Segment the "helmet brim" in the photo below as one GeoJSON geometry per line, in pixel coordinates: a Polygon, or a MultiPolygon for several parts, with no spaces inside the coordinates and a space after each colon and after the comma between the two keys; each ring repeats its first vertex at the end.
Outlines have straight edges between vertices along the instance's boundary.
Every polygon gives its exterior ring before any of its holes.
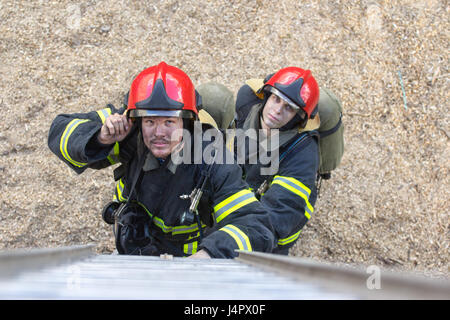
{"type": "Polygon", "coordinates": [[[194,113],[190,111],[184,110],[159,110],[139,109],[133,109],[128,111],[128,112],[130,118],[151,117],[178,117],[188,119],[195,119],[194,113]]]}
{"type": "Polygon", "coordinates": [[[276,95],[288,103],[294,110],[298,112],[300,110],[301,110],[300,106],[298,105],[288,97],[285,95],[280,91],[274,87],[272,86],[268,86],[267,85],[266,90],[276,95]]]}

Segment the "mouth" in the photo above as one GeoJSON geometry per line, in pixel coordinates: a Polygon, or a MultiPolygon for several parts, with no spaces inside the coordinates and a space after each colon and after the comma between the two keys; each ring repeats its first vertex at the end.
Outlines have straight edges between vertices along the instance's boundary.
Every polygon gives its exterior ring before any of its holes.
{"type": "Polygon", "coordinates": [[[270,114],[268,114],[268,116],[272,122],[279,122],[279,119],[270,114]]]}
{"type": "Polygon", "coordinates": [[[164,140],[155,140],[150,142],[150,143],[154,146],[158,148],[164,147],[168,145],[170,143],[164,140]]]}

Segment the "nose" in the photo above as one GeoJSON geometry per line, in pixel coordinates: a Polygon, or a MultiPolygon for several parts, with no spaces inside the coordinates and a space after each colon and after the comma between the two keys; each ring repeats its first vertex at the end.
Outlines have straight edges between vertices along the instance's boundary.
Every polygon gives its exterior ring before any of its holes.
{"type": "Polygon", "coordinates": [[[155,125],[154,133],[156,135],[154,136],[161,137],[165,135],[165,132],[163,124],[159,122],[158,121],[155,125]]]}
{"type": "Polygon", "coordinates": [[[284,105],[283,101],[278,101],[280,102],[275,102],[274,105],[273,110],[278,114],[280,114],[282,112],[283,106],[284,105]]]}

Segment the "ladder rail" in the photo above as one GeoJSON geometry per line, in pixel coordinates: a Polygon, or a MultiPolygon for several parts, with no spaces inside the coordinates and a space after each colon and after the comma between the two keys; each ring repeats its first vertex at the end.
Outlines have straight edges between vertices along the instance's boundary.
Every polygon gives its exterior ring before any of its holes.
{"type": "Polygon", "coordinates": [[[341,266],[324,263],[298,257],[286,256],[256,252],[252,252],[237,250],[239,253],[237,260],[250,265],[266,270],[275,272],[299,281],[312,281],[330,289],[336,290],[347,293],[351,292],[360,296],[365,299],[450,299],[450,282],[446,279],[434,279],[405,272],[400,273],[384,270],[376,266],[362,267],[364,266],[341,266]],[[380,284],[379,288],[374,288],[369,285],[374,271],[378,272],[380,284]]]}
{"type": "Polygon", "coordinates": [[[76,261],[93,256],[95,245],[91,244],[86,245],[78,245],[53,248],[42,248],[20,249],[0,252],[0,279],[7,278],[17,275],[23,272],[39,270],[39,269],[76,261]]]}

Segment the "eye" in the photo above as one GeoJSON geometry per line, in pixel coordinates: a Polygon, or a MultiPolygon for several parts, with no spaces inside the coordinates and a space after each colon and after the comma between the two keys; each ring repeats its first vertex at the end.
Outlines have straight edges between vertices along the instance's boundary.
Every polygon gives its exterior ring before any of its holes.
{"type": "Polygon", "coordinates": [[[146,125],[153,125],[154,121],[152,119],[148,118],[144,118],[143,123],[146,125]]]}
{"type": "Polygon", "coordinates": [[[290,105],[286,103],[284,106],[286,110],[286,111],[291,112],[294,110],[290,105]]]}

